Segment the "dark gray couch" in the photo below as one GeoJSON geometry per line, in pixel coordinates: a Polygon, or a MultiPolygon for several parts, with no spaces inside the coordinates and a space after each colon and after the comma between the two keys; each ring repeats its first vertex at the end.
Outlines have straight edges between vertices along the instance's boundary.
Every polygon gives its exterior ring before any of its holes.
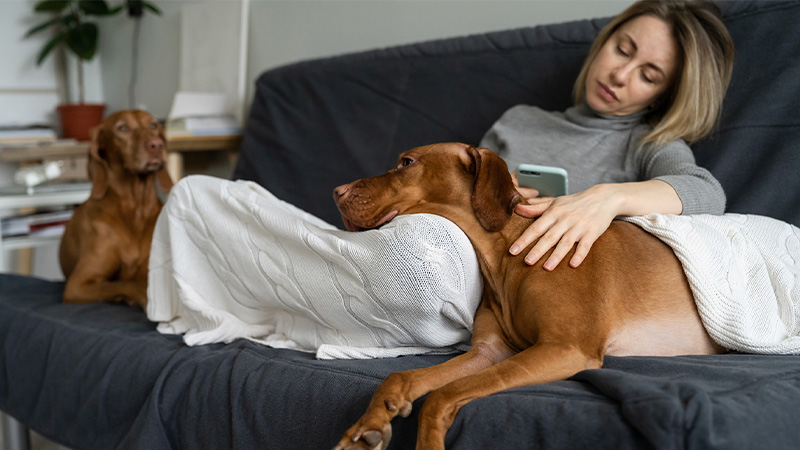
{"type": "MultiPolygon", "coordinates": [[[[329,449],[364,410],[374,389],[388,373],[444,362],[449,356],[418,356],[364,361],[318,361],[308,354],[267,348],[246,341],[189,348],[178,337],[159,335],[141,310],[115,304],[60,305],[63,283],[0,274],[0,409],[39,433],[75,449],[329,449]]],[[[594,36],[605,19],[484,34],[301,63],[268,72],[261,76],[234,177],[256,180],[282,198],[333,223],[340,223],[330,193],[335,185],[387,170],[402,150],[431,142],[460,141],[475,144],[504,110],[517,103],[537,104],[549,110],[568,107],[572,82],[594,36]]],[[[474,401],[462,409],[447,437],[447,449],[788,449],[800,446],[800,358],[733,354],[719,356],[607,358],[605,369],[585,371],[566,381],[519,388],[474,401]]],[[[738,50],[735,71],[718,134],[694,146],[698,161],[718,176],[728,195],[728,211],[768,215],[800,226],[800,2],[738,2],[721,5],[738,50]]],[[[395,420],[392,448],[414,448],[417,406],[409,419],[395,420]]]]}

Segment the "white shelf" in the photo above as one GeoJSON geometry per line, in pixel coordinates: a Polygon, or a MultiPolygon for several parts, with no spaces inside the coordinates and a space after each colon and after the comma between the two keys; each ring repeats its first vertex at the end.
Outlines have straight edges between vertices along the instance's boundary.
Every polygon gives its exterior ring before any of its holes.
{"type": "Polygon", "coordinates": [[[71,183],[62,185],[49,185],[38,189],[34,188],[33,192],[28,194],[24,188],[15,186],[12,188],[0,188],[0,210],[5,209],[15,209],[29,207],[41,207],[65,205],[74,205],[82,203],[89,197],[91,185],[90,183],[71,183]]]}
{"type": "MultiPolygon", "coordinates": [[[[0,188],[0,210],[9,209],[50,207],[55,206],[68,206],[80,204],[90,197],[91,183],[69,183],[67,184],[58,184],[37,186],[29,192],[23,187],[16,186],[0,188]]],[[[0,232],[0,272],[6,272],[5,259],[2,254],[7,250],[36,247],[60,241],[61,234],[44,236],[23,236],[3,238],[0,232]]]]}
{"type": "Polygon", "coordinates": [[[24,237],[26,236],[17,237],[3,238],[1,245],[3,251],[10,250],[14,250],[22,248],[30,248],[45,245],[52,243],[57,242],[61,239],[61,234],[54,235],[35,237],[24,237]]]}

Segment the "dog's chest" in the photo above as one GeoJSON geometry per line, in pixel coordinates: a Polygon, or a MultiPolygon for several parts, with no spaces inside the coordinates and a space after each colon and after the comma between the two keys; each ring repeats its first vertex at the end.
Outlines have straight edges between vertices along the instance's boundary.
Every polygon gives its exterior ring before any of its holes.
{"type": "Polygon", "coordinates": [[[144,230],[139,227],[126,230],[127,237],[120,239],[121,243],[119,250],[119,258],[120,264],[119,279],[146,279],[152,238],[152,227],[144,230]]]}
{"type": "Polygon", "coordinates": [[[119,279],[141,279],[146,278],[149,259],[149,244],[145,250],[139,246],[129,246],[129,248],[121,249],[119,279]]]}

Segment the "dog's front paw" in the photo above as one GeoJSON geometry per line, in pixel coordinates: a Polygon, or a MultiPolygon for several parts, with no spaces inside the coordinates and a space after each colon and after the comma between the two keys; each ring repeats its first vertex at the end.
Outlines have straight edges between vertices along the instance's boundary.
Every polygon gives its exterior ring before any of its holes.
{"type": "Polygon", "coordinates": [[[392,434],[390,422],[385,422],[379,425],[377,423],[369,424],[366,415],[353,426],[349,429],[334,450],[386,450],[392,434]]]}
{"type": "Polygon", "coordinates": [[[398,402],[386,399],[382,401],[374,398],[366,413],[346,433],[334,450],[386,450],[392,435],[391,420],[398,415],[402,417],[408,417],[413,406],[410,401],[398,402]],[[399,408],[395,403],[400,403],[399,408]]]}
{"type": "Polygon", "coordinates": [[[408,417],[412,410],[412,402],[415,398],[410,395],[409,388],[414,384],[409,381],[408,376],[402,373],[395,373],[388,376],[375,392],[366,412],[346,433],[334,450],[386,450],[392,434],[391,421],[395,416],[408,417]]]}

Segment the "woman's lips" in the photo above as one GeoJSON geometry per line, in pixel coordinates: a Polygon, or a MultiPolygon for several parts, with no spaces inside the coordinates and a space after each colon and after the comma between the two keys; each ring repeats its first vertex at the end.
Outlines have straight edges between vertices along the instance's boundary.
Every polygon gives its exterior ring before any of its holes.
{"type": "Polygon", "coordinates": [[[598,88],[597,90],[599,95],[607,102],[614,102],[618,101],[618,98],[613,90],[603,83],[598,81],[598,88]]]}

